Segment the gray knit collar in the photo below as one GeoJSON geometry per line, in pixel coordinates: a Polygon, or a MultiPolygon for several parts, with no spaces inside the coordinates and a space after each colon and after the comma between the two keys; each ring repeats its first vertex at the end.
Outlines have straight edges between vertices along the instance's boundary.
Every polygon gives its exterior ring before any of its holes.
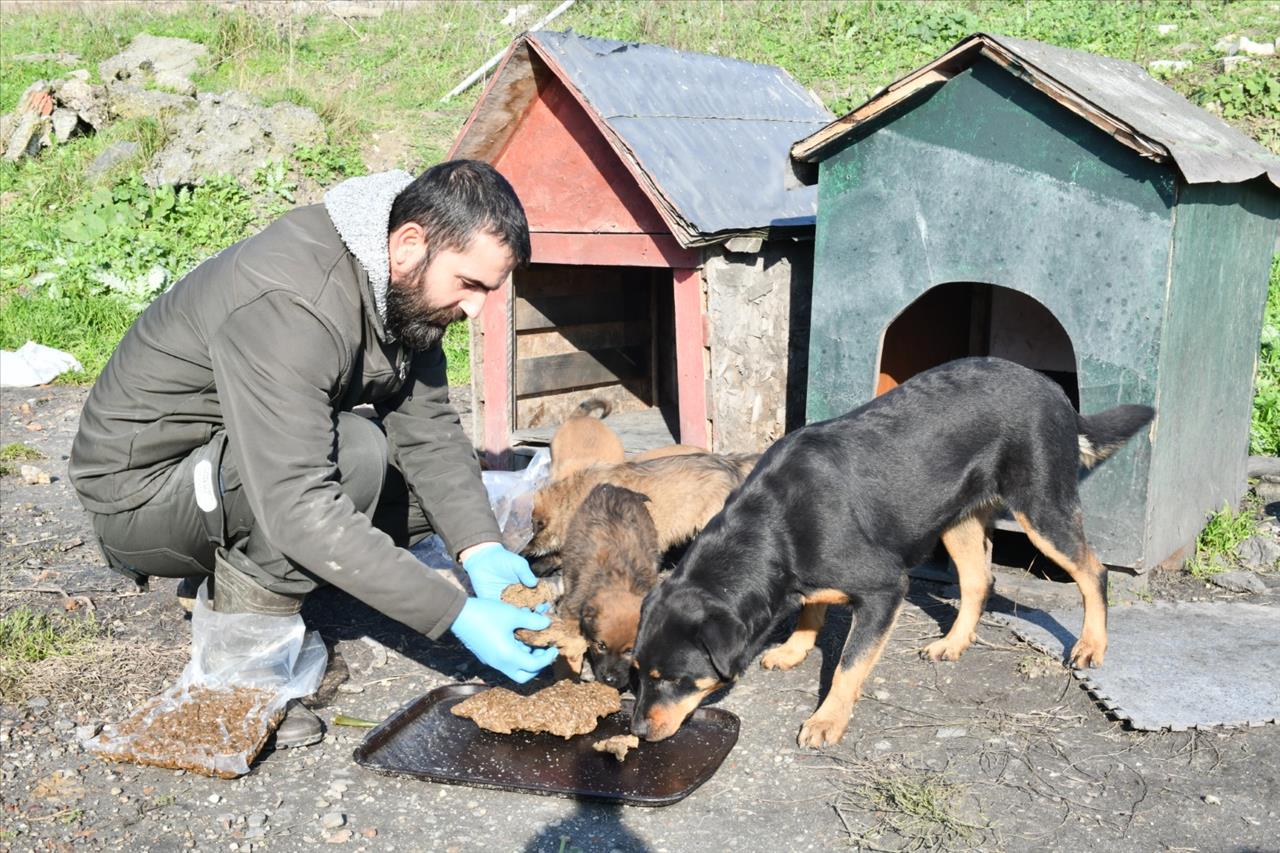
{"type": "Polygon", "coordinates": [[[323,203],[330,218],[344,243],[367,272],[377,313],[385,328],[386,319],[386,298],[389,280],[388,228],[390,212],[395,199],[414,178],[401,169],[346,179],[325,193],[323,203]]]}

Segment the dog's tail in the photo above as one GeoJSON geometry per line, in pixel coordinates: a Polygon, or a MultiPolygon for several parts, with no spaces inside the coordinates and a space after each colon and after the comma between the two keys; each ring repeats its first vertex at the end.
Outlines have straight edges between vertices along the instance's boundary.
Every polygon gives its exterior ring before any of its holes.
{"type": "Polygon", "coordinates": [[[1092,468],[1107,458],[1124,445],[1127,440],[1153,419],[1155,412],[1153,408],[1142,405],[1126,404],[1089,416],[1078,415],[1077,430],[1081,464],[1088,468],[1092,468]]]}
{"type": "Polygon", "coordinates": [[[612,412],[612,404],[601,398],[593,397],[585,400],[573,411],[570,417],[591,417],[598,411],[597,418],[604,419],[612,412]]]}

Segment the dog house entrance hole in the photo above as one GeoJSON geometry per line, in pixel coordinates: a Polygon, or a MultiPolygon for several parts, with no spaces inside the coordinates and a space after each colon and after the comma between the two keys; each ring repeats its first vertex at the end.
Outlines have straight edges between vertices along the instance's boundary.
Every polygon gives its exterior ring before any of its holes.
{"type": "MultiPolygon", "coordinates": [[[[1032,297],[1009,288],[981,283],[950,283],[934,287],[910,304],[890,324],[884,334],[878,370],[876,394],[883,393],[922,371],[955,359],[972,356],[998,356],[1037,370],[1060,385],[1078,411],[1079,397],[1074,348],[1067,332],[1048,309],[1032,297]]],[[[1031,545],[1019,525],[1004,512],[994,520],[993,560],[1000,565],[1027,567],[1036,575],[1067,582],[1069,577],[1031,545]]],[[[946,560],[946,553],[939,547],[935,557],[946,560]]]]}
{"type": "Polygon", "coordinates": [[[1039,370],[1060,385],[1076,408],[1079,404],[1075,354],[1069,335],[1050,311],[1034,298],[1010,288],[980,283],[952,283],[935,286],[910,304],[890,323],[883,337],[877,380],[876,394],[884,393],[917,373],[952,360],[970,356],[996,356],[1039,370]]]}
{"type": "Polygon", "coordinates": [[[671,270],[662,268],[536,264],[513,273],[514,303],[514,379],[513,444],[546,445],[556,429],[584,401],[595,397],[607,401],[613,410],[606,422],[617,432],[629,453],[673,443],[679,430],[674,341],[674,297],[671,270]]]}

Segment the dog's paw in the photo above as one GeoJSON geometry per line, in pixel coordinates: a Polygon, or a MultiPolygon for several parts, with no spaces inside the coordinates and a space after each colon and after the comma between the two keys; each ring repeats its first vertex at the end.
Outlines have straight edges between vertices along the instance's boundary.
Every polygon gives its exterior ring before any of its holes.
{"type": "Polygon", "coordinates": [[[1075,645],[1072,650],[1070,660],[1072,666],[1080,668],[1097,668],[1102,665],[1107,646],[1106,639],[1100,641],[1083,636],[1075,645]]]}
{"type": "Polygon", "coordinates": [[[807,656],[809,649],[801,649],[785,644],[772,648],[763,655],[760,663],[763,668],[771,670],[788,670],[802,663],[807,656]]]}
{"type": "Polygon", "coordinates": [[[841,714],[838,719],[819,710],[803,724],[797,739],[799,746],[807,748],[820,749],[839,743],[846,731],[849,721],[848,714],[841,714]]]}
{"type": "Polygon", "coordinates": [[[972,642],[972,638],[967,640],[960,638],[954,638],[949,635],[926,646],[920,651],[921,657],[934,661],[957,661],[972,642]]]}

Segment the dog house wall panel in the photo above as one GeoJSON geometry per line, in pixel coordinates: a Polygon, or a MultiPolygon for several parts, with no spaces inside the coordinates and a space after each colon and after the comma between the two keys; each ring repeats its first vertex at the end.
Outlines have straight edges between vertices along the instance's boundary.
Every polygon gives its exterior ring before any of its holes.
{"type": "MultiPolygon", "coordinates": [[[[811,421],[833,417],[864,403],[876,390],[879,341],[894,317],[932,287],[949,282],[983,282],[1017,290],[1045,306],[1067,331],[1074,349],[1082,411],[1099,411],[1125,401],[1155,405],[1158,349],[1170,255],[1174,177],[1169,168],[1143,158],[994,65],[981,60],[939,88],[866,128],[821,162],[813,298],[807,418],[811,421]]],[[[1082,483],[1087,533],[1105,563],[1142,566],[1150,557],[1145,544],[1150,437],[1141,434],[1082,483]]]]}
{"type": "Polygon", "coordinates": [[[812,256],[809,241],[773,240],[750,252],[733,252],[721,247],[708,249],[703,275],[707,282],[708,322],[715,331],[708,353],[710,378],[708,395],[714,416],[713,445],[743,452],[762,450],[785,433],[785,429],[803,424],[803,402],[806,389],[806,348],[808,340],[809,296],[812,279],[812,256]]]}
{"type": "Polygon", "coordinates": [[[651,234],[670,235],[666,225],[582,106],[559,80],[549,77],[539,81],[537,96],[493,164],[511,183],[520,198],[532,233],[571,234],[651,234]]]}
{"type": "Polygon", "coordinates": [[[1167,555],[1193,542],[1204,522],[1204,511],[1237,505],[1247,488],[1246,471],[1257,341],[1261,332],[1267,282],[1280,218],[1280,197],[1262,181],[1243,184],[1192,185],[1180,187],[1167,314],[1160,348],[1159,391],[1156,431],[1160,452],[1152,462],[1149,531],[1151,553],[1167,555]]]}

